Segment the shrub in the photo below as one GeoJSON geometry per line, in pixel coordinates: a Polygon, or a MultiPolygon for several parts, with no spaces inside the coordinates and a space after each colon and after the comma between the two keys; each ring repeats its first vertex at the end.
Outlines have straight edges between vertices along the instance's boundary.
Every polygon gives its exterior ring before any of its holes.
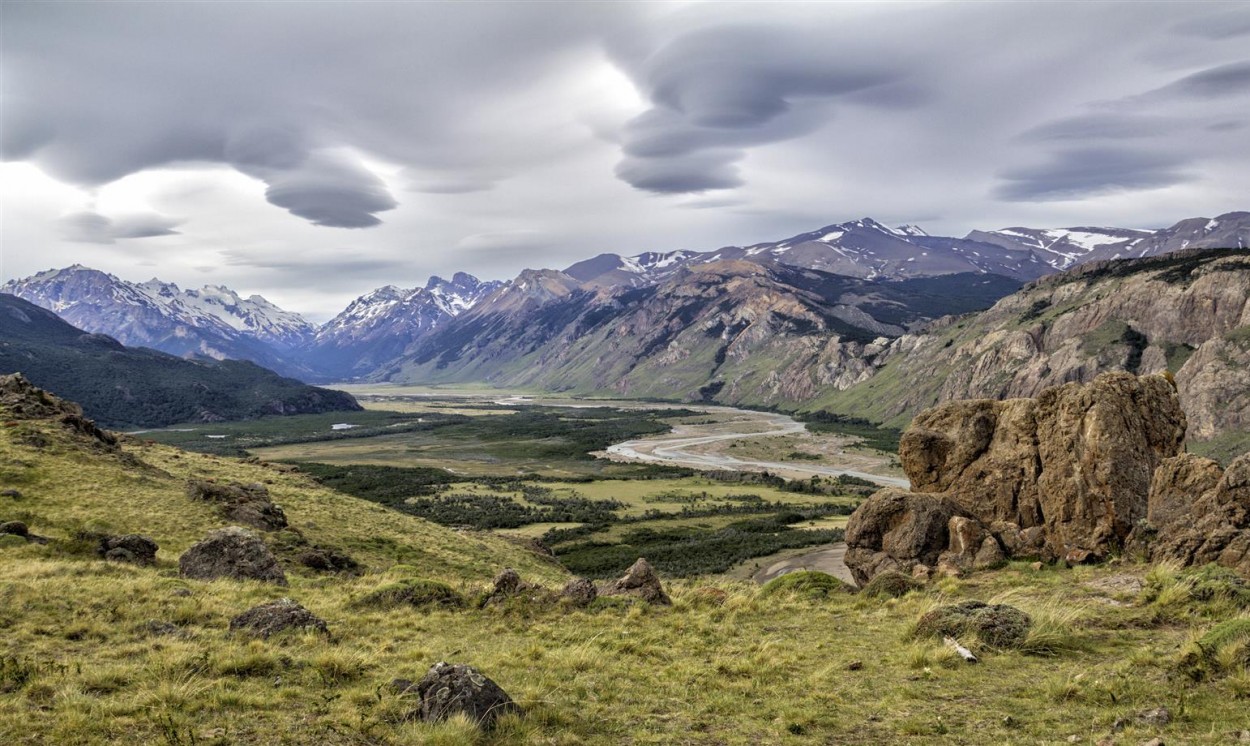
{"type": "Polygon", "coordinates": [[[1017,648],[1024,642],[1032,625],[1032,620],[1028,615],[1014,607],[1001,604],[990,605],[980,601],[967,601],[956,604],[939,607],[925,614],[918,620],[913,633],[916,638],[948,636],[955,637],[974,635],[984,644],[996,648],[1017,648]]]}
{"type": "Polygon", "coordinates": [[[873,597],[881,597],[898,598],[909,592],[923,589],[924,585],[919,581],[898,571],[885,571],[873,577],[861,590],[862,595],[873,597]]]}
{"type": "Polygon", "coordinates": [[[385,585],[366,595],[355,603],[356,607],[367,608],[387,609],[405,605],[417,608],[428,606],[437,606],[449,608],[460,608],[466,604],[463,596],[446,584],[435,581],[412,579],[385,585]]]}
{"type": "Polygon", "coordinates": [[[811,599],[823,599],[839,594],[854,593],[854,588],[841,580],[827,573],[816,571],[793,571],[775,578],[763,586],[761,595],[768,596],[783,593],[791,593],[811,599]]]}

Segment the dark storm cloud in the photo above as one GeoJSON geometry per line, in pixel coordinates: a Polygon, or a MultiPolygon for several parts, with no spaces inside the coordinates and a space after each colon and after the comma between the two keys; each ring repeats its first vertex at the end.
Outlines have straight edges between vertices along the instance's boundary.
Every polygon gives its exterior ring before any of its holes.
{"type": "Polygon", "coordinates": [[[840,98],[849,103],[896,108],[912,106],[924,98],[922,92],[901,82],[904,74],[885,58],[861,56],[857,46],[834,43],[802,28],[730,25],[695,31],[675,38],[635,65],[634,78],[646,91],[652,107],[629,122],[623,132],[624,159],[615,170],[618,176],[638,189],[661,193],[697,192],[737,187],[744,183],[734,165],[749,147],[799,138],[827,122],[832,113],[828,105],[840,98]]]}
{"type": "Polygon", "coordinates": [[[1118,191],[1160,188],[1184,182],[1193,177],[1185,171],[1186,159],[1174,155],[1150,151],[1119,148],[1078,148],[1054,152],[1046,163],[1034,166],[1009,170],[1000,175],[1007,183],[997,188],[997,197],[1010,201],[1030,201],[1060,200],[1118,191]]]}
{"type": "Polygon", "coordinates": [[[63,216],[58,222],[65,240],[84,243],[113,244],[119,239],[134,239],[173,235],[179,233],[175,229],[182,221],[161,215],[153,214],[128,215],[111,218],[96,212],[87,211],[63,216]]]}

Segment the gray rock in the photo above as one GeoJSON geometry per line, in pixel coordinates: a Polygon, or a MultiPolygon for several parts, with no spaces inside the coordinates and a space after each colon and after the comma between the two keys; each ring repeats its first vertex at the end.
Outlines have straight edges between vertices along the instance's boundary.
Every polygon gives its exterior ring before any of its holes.
{"type": "Polygon", "coordinates": [[[639,558],[629,569],[625,575],[618,579],[605,584],[598,592],[599,596],[631,595],[651,603],[663,605],[671,605],[671,600],[665,592],[658,576],[650,564],[643,558],[639,558]]]}
{"type": "Polygon", "coordinates": [[[137,534],[128,534],[124,535],[104,537],[101,541],[100,552],[106,560],[126,562],[146,566],[154,564],[159,546],[155,541],[148,537],[137,534]]]}
{"type": "Polygon", "coordinates": [[[239,526],[232,526],[210,532],[205,539],[191,547],[179,559],[180,575],[187,578],[206,580],[225,578],[240,580],[252,579],[287,586],[286,577],[271,551],[257,536],[239,526]]]}
{"type": "Polygon", "coordinates": [[[201,480],[190,480],[187,487],[188,496],[194,500],[216,503],[223,518],[244,525],[264,531],[276,531],[288,527],[288,522],[283,511],[270,500],[268,489],[264,485],[235,483],[222,484],[201,480]]]}
{"type": "Polygon", "coordinates": [[[326,622],[309,611],[299,603],[289,598],[283,598],[278,600],[256,606],[232,618],[229,626],[230,632],[240,632],[264,638],[268,638],[275,633],[293,629],[309,629],[328,635],[329,631],[326,622]]]}
{"type": "Polygon", "coordinates": [[[440,722],[455,714],[462,713],[486,730],[493,728],[498,718],[505,714],[520,711],[519,707],[503,689],[476,669],[468,665],[440,662],[435,664],[415,686],[406,687],[404,691],[416,694],[420,699],[419,709],[414,714],[425,722],[440,722]]]}
{"type": "Polygon", "coordinates": [[[578,606],[587,606],[597,598],[598,592],[592,580],[578,577],[568,581],[561,591],[560,596],[578,606]]]}

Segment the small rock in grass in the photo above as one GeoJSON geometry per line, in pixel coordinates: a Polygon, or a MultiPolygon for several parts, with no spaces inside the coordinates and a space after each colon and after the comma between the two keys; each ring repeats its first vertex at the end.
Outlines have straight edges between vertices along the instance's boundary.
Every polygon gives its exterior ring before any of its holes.
{"type": "Polygon", "coordinates": [[[865,596],[887,598],[898,598],[909,592],[921,590],[923,586],[922,582],[916,578],[893,570],[889,570],[875,575],[861,590],[860,594],[865,596]]]}
{"type": "Polygon", "coordinates": [[[11,521],[0,523],[0,534],[5,534],[12,535],[24,538],[29,535],[29,530],[27,525],[20,521],[11,521]]]}
{"type": "Polygon", "coordinates": [[[671,601],[665,592],[658,576],[650,564],[643,558],[639,558],[629,569],[624,576],[608,583],[599,592],[599,596],[633,595],[651,603],[663,605],[671,605],[671,601]]]}
{"type": "Polygon", "coordinates": [[[106,560],[125,562],[146,566],[154,564],[156,560],[156,554],[159,548],[158,544],[150,538],[139,534],[126,534],[126,535],[102,537],[99,552],[106,560]]]}
{"type": "Polygon", "coordinates": [[[147,634],[151,636],[181,636],[183,633],[179,627],[169,622],[158,620],[150,620],[140,628],[147,634]]]}
{"type": "Polygon", "coordinates": [[[560,596],[577,606],[587,606],[595,600],[598,594],[595,585],[591,580],[579,577],[568,581],[561,591],[560,596]]]}
{"type": "Polygon", "coordinates": [[[847,666],[847,670],[852,671],[859,671],[863,669],[864,665],[862,661],[858,660],[850,661],[847,666]]]}
{"type": "Polygon", "coordinates": [[[0,491],[0,496],[13,498],[14,499],[22,499],[22,493],[15,489],[5,489],[0,491]]]}
{"type": "Polygon", "coordinates": [[[267,639],[275,633],[293,629],[308,629],[328,635],[329,631],[326,622],[313,614],[296,601],[287,598],[277,600],[256,606],[231,619],[229,627],[231,632],[243,632],[267,639]]]}
{"type": "Polygon", "coordinates": [[[392,684],[408,683],[401,691],[407,694],[414,694],[420,698],[419,709],[410,714],[426,722],[441,722],[454,715],[462,713],[482,728],[488,730],[493,728],[498,718],[506,714],[520,711],[519,707],[506,692],[493,681],[471,666],[439,662],[434,665],[416,685],[398,680],[392,684]]]}

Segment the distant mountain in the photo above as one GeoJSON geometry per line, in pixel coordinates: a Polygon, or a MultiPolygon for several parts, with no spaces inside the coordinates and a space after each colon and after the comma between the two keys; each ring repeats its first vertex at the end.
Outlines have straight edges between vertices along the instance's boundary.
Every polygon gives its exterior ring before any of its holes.
{"type": "Polygon", "coordinates": [[[207,287],[197,290],[181,290],[175,285],[154,279],[143,283],[126,282],[112,275],[77,264],[64,269],[46,271],[21,280],[13,280],[0,287],[0,292],[8,293],[52,311],[71,324],[90,332],[106,334],[127,345],[148,347],[179,356],[204,356],[219,359],[246,359],[289,375],[308,376],[314,372],[296,362],[292,351],[310,342],[317,328],[295,313],[284,311],[257,294],[245,299],[226,287],[207,287]]]}
{"type": "Polygon", "coordinates": [[[1213,218],[1193,218],[1181,221],[1169,228],[1155,231],[1112,228],[1082,227],[1055,229],[1008,228],[995,231],[972,231],[966,239],[1002,246],[1006,248],[1033,251],[1054,268],[1063,270],[1084,262],[1154,256],[1194,248],[1240,248],[1250,246],[1250,212],[1232,212],[1213,218]]]}
{"type": "Polygon", "coordinates": [[[321,327],[301,355],[303,362],[325,377],[342,380],[363,376],[399,356],[417,340],[468,309],[505,284],[497,281],[482,282],[471,275],[462,272],[455,274],[450,282],[436,276],[431,277],[424,288],[402,289],[389,284],[355,300],[341,313],[321,327]]]}
{"type": "Polygon", "coordinates": [[[663,398],[780,403],[809,397],[836,379],[848,385],[870,368],[863,360],[912,326],[940,314],[982,308],[1019,287],[1019,282],[1001,276],[965,274],[891,282],[877,282],[786,266],[724,260],[681,267],[659,284],[636,287],[588,287],[567,273],[530,270],[458,318],[423,338],[409,354],[380,370],[377,377],[395,381],[485,381],[502,385],[663,398]],[[804,377],[812,370],[821,371],[815,380],[804,377]]]}
{"type": "Polygon", "coordinates": [[[778,264],[868,279],[900,279],[972,272],[994,274],[1027,281],[1086,262],[1128,257],[1152,256],[1190,248],[1250,246],[1250,212],[1233,212],[1214,218],[1191,218],[1159,231],[1115,228],[1077,228],[1043,229],[1016,227],[990,231],[973,231],[963,238],[933,236],[913,224],[892,228],[870,218],[830,225],[779,241],[744,246],[731,246],[708,252],[645,253],[633,256],[606,254],[570,266],[564,272],[590,287],[637,287],[662,281],[682,267],[719,260],[743,260],[761,264],[778,264]]]}
{"type": "Polygon", "coordinates": [[[150,349],[128,348],[109,336],[88,333],[65,322],[54,313],[9,294],[0,294],[0,374],[20,372],[36,385],[81,403],[87,415],[110,427],[163,426],[181,422],[247,419],[267,415],[360,410],[359,404],[347,393],[312,387],[244,361],[188,360],[150,349]]]}

